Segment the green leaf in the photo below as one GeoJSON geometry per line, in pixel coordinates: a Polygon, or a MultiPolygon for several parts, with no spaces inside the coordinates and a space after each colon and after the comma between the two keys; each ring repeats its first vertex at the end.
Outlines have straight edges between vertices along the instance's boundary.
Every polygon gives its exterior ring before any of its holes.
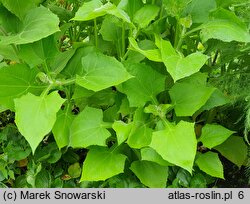
{"type": "Polygon", "coordinates": [[[47,61],[49,61],[53,60],[55,56],[58,52],[56,42],[53,35],[46,38],[40,40],[34,43],[33,43],[22,45],[20,47],[19,57],[28,64],[32,68],[40,64],[47,63],[47,61]]]}
{"type": "Polygon", "coordinates": [[[113,16],[107,15],[109,16],[106,16],[102,23],[102,25],[100,31],[101,34],[104,40],[113,42],[114,41],[121,41],[122,37],[122,30],[121,21],[113,16]]]}
{"type": "Polygon", "coordinates": [[[121,173],[123,174],[126,157],[125,155],[113,152],[106,148],[100,147],[94,147],[96,148],[91,148],[89,152],[88,153],[83,165],[82,174],[80,181],[102,181],[121,173]]]}
{"type": "Polygon", "coordinates": [[[57,119],[53,127],[52,131],[57,144],[59,148],[60,149],[68,145],[69,144],[69,140],[70,128],[74,118],[73,114],[72,114],[70,106],[68,105],[64,110],[60,110],[57,114],[57,119]]]}
{"type": "Polygon", "coordinates": [[[192,0],[163,0],[163,6],[165,9],[168,15],[169,15],[173,17],[180,17],[183,11],[192,0]]]}
{"type": "Polygon", "coordinates": [[[161,54],[159,49],[145,50],[141,49],[138,45],[135,39],[130,37],[129,36],[129,40],[131,47],[131,48],[129,49],[134,50],[140,53],[146,57],[150,60],[158,62],[162,62],[161,54]]]}
{"type": "Polygon", "coordinates": [[[107,88],[113,86],[117,85],[131,78],[132,77],[126,70],[122,64],[114,58],[112,57],[106,56],[100,53],[91,53],[86,56],[82,58],[82,66],[81,75],[77,76],[76,83],[81,86],[90,90],[97,91],[99,91],[107,88]]]}
{"type": "Polygon", "coordinates": [[[70,128],[70,146],[74,148],[86,148],[92,145],[106,146],[106,139],[111,136],[110,132],[105,128],[105,124],[103,121],[103,113],[101,109],[91,108],[92,107],[87,107],[74,119],[70,128]]]}
{"type": "Polygon", "coordinates": [[[69,77],[75,77],[76,74],[80,75],[82,72],[82,61],[80,60],[81,58],[86,56],[90,53],[96,52],[96,48],[93,46],[85,46],[77,49],[74,53],[72,57],[70,57],[70,59],[66,66],[62,72],[62,74],[64,74],[69,77]]]}
{"type": "Polygon", "coordinates": [[[203,65],[204,65],[208,58],[207,56],[197,52],[198,53],[193,53],[184,58],[180,56],[175,55],[173,56],[169,56],[165,58],[163,58],[163,61],[168,71],[174,80],[174,82],[178,80],[189,76],[199,71],[203,65]]]}
{"type": "Polygon", "coordinates": [[[165,90],[165,79],[166,77],[150,67],[150,66],[145,65],[141,64],[134,64],[127,68],[129,69],[131,74],[135,77],[125,82],[118,87],[118,91],[119,90],[127,95],[129,102],[130,106],[133,107],[140,107],[144,106],[146,102],[150,101],[154,103],[157,103],[156,99],[156,95],[165,90]]]}
{"type": "Polygon", "coordinates": [[[216,177],[224,179],[223,172],[223,166],[219,158],[217,153],[210,152],[206,152],[206,153],[200,155],[196,161],[195,161],[199,168],[206,173],[214,177],[216,177]]]}
{"type": "Polygon", "coordinates": [[[248,147],[247,146],[245,143],[243,138],[238,136],[231,136],[223,143],[218,146],[214,147],[214,149],[215,149],[219,152],[226,158],[230,161],[237,165],[239,167],[241,167],[244,163],[247,158],[248,147]]]}
{"type": "Polygon", "coordinates": [[[113,129],[115,130],[117,138],[118,145],[120,145],[127,140],[128,137],[131,131],[132,127],[133,124],[131,123],[127,124],[122,121],[115,121],[112,126],[113,129]]]}
{"type": "Polygon", "coordinates": [[[115,6],[109,2],[107,4],[103,5],[101,0],[91,0],[93,1],[86,2],[80,7],[76,13],[74,18],[71,20],[80,21],[86,21],[94,19],[101,16],[105,15],[107,10],[112,8],[115,6]]]}
{"type": "Polygon", "coordinates": [[[161,155],[163,159],[167,161],[188,170],[191,174],[196,152],[196,147],[197,143],[195,134],[194,129],[194,124],[182,121],[175,126],[170,125],[163,130],[154,132],[152,137],[152,141],[150,145],[153,149],[155,149],[157,153],[161,155]]]}
{"type": "Polygon", "coordinates": [[[167,179],[168,175],[168,167],[165,167],[160,165],[153,162],[147,161],[136,161],[132,163],[130,168],[140,180],[143,184],[149,187],[154,188],[165,188],[166,186],[167,179]]]}
{"type": "Polygon", "coordinates": [[[169,92],[172,100],[172,104],[174,104],[175,108],[174,107],[177,116],[191,116],[203,106],[208,100],[212,94],[214,92],[215,88],[209,87],[195,83],[191,83],[177,82],[171,89],[169,92]]]}
{"type": "Polygon", "coordinates": [[[16,113],[15,121],[19,131],[25,138],[29,143],[32,149],[33,154],[34,153],[39,143],[43,140],[44,136],[48,134],[52,129],[56,120],[56,114],[60,109],[65,100],[61,98],[57,92],[52,92],[51,94],[44,96],[36,96],[29,93],[25,95],[20,98],[14,100],[16,113]]]}
{"type": "Polygon", "coordinates": [[[229,130],[222,126],[218,125],[206,124],[202,129],[202,134],[200,138],[198,139],[203,143],[203,147],[204,146],[211,149],[212,148],[218,145],[219,145],[229,138],[234,132],[234,131],[229,130]]]}
{"type": "Polygon", "coordinates": [[[4,107],[9,109],[14,110],[14,103],[13,99],[17,98],[29,92],[35,94],[40,94],[43,89],[47,87],[45,86],[44,86],[36,84],[36,76],[39,70],[35,69],[31,69],[25,65],[23,64],[17,64],[10,66],[1,68],[0,71],[0,102],[4,107]]]}
{"type": "Polygon", "coordinates": [[[77,178],[81,176],[81,172],[82,170],[79,163],[77,163],[79,162],[75,163],[69,166],[68,171],[69,175],[73,178],[77,178]]]}
{"type": "Polygon", "coordinates": [[[190,182],[190,188],[205,188],[207,187],[207,183],[206,179],[202,174],[198,173],[199,174],[195,174],[192,178],[190,182]]]}
{"type": "Polygon", "coordinates": [[[185,13],[190,14],[192,18],[192,22],[195,23],[203,23],[208,21],[209,19],[209,12],[214,9],[216,8],[216,1],[214,0],[193,0],[186,8],[185,13]]]}
{"type": "Polygon", "coordinates": [[[229,97],[226,97],[219,89],[216,89],[206,103],[200,110],[199,112],[201,112],[205,110],[209,110],[215,107],[221,106],[226,104],[230,103],[231,99],[230,101],[229,97]]]}
{"type": "Polygon", "coordinates": [[[103,16],[107,14],[110,14],[122,19],[126,22],[130,23],[130,19],[128,15],[122,10],[118,8],[113,4],[109,2],[105,3],[107,4],[102,4],[102,1],[100,0],[93,0],[83,4],[76,13],[75,17],[71,20],[80,21],[85,21],[92,20],[98,17],[103,16]]]}
{"type": "Polygon", "coordinates": [[[202,29],[200,35],[201,37],[203,42],[205,42],[209,39],[218,39],[222,41],[229,42],[233,41],[244,42],[250,42],[250,35],[248,31],[247,26],[233,13],[227,10],[223,9],[219,9],[212,13],[212,15],[211,20],[201,26],[202,29]]]}
{"type": "Polygon", "coordinates": [[[16,1],[10,0],[1,0],[2,4],[11,12],[21,19],[22,20],[29,11],[30,9],[35,8],[38,2],[39,1],[29,0],[24,0],[26,1],[20,0],[14,0],[16,1]]]}
{"type": "Polygon", "coordinates": [[[153,149],[149,147],[147,147],[142,149],[141,150],[141,160],[149,161],[154,162],[162,166],[170,166],[171,164],[165,160],[153,149]]]}
{"type": "Polygon", "coordinates": [[[147,126],[147,120],[149,116],[149,115],[144,113],[142,108],[138,108],[135,112],[133,119],[132,127],[127,141],[128,145],[132,148],[139,149],[141,148],[149,145],[151,141],[152,135],[152,129],[147,126]]]}
{"type": "Polygon", "coordinates": [[[136,12],[142,7],[143,7],[143,4],[141,0],[136,0],[138,1],[132,0],[128,0],[127,2],[125,1],[127,3],[126,7],[126,11],[129,15],[131,19],[133,19],[136,12]]]}
{"type": "Polygon", "coordinates": [[[146,5],[138,10],[134,15],[134,19],[133,20],[140,28],[144,28],[148,26],[150,22],[154,20],[157,16],[160,10],[160,8],[158,6],[149,4],[151,5],[146,5]]]}
{"type": "Polygon", "coordinates": [[[51,180],[51,175],[49,171],[47,170],[42,170],[36,175],[35,180],[35,187],[38,188],[50,188],[51,182],[52,178],[51,180]]]}
{"type": "Polygon", "coordinates": [[[159,117],[164,118],[167,113],[173,109],[173,105],[172,104],[168,104],[152,105],[151,104],[149,105],[146,107],[145,106],[144,112],[147,113],[151,113],[156,116],[161,116],[159,117]]]}
{"type": "Polygon", "coordinates": [[[47,9],[43,7],[37,7],[37,8],[30,10],[23,20],[23,25],[21,29],[20,29],[18,33],[7,36],[0,36],[0,45],[19,44],[25,44],[34,42],[46,37],[58,31],[60,31],[58,26],[59,24],[59,20],[57,16],[47,9]]]}

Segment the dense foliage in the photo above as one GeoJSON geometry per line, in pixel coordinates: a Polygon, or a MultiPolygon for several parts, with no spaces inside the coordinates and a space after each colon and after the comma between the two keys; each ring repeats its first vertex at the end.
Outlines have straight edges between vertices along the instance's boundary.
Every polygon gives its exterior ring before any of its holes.
{"type": "MultiPolygon", "coordinates": [[[[234,171],[241,172],[241,182],[237,187],[248,186],[248,181],[242,177],[250,175],[248,152],[248,133],[250,129],[250,58],[249,54],[250,46],[250,4],[248,0],[117,0],[110,1],[102,0],[25,0],[0,0],[0,183],[2,187],[187,187],[216,187],[224,179],[234,171]]],[[[224,187],[233,187],[225,184],[224,187]]]]}

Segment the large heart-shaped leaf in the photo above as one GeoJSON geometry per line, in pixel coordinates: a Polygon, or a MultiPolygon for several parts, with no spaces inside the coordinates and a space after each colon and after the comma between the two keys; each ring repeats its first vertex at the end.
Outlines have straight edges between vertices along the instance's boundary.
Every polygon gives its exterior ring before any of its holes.
{"type": "Polygon", "coordinates": [[[1,68],[0,71],[0,101],[1,105],[2,105],[9,109],[14,110],[14,103],[13,99],[17,98],[29,92],[35,94],[40,94],[41,92],[46,86],[36,84],[36,76],[38,72],[38,70],[34,68],[35,69],[30,69],[29,67],[24,64],[17,64],[10,66],[1,68]]]}
{"type": "Polygon", "coordinates": [[[199,155],[198,159],[195,161],[199,168],[206,173],[214,177],[222,178],[222,179],[224,178],[223,173],[223,166],[221,162],[217,153],[211,152],[206,152],[206,153],[199,155]]]}
{"type": "Polygon", "coordinates": [[[37,7],[37,8],[30,10],[23,20],[23,25],[19,32],[8,36],[0,36],[0,44],[2,45],[15,44],[25,44],[34,42],[46,37],[58,31],[60,31],[58,26],[59,24],[59,20],[57,16],[47,9],[43,7],[37,7]]]}
{"type": "Polygon", "coordinates": [[[206,124],[202,129],[202,134],[200,138],[199,139],[203,144],[203,146],[210,148],[210,149],[218,145],[219,145],[229,138],[234,132],[234,131],[229,130],[222,126],[218,125],[206,124]]]}
{"type": "Polygon", "coordinates": [[[16,1],[10,0],[1,0],[2,4],[10,11],[22,20],[28,12],[31,9],[35,7],[40,2],[37,0],[24,0],[26,1],[20,0],[14,0],[16,1]]]}
{"type": "Polygon", "coordinates": [[[120,86],[117,88],[122,92],[124,92],[127,96],[131,107],[140,107],[144,106],[146,102],[150,101],[154,103],[158,103],[156,101],[156,95],[165,90],[165,79],[166,77],[150,67],[145,65],[139,64],[135,64],[131,66],[127,69],[130,69],[131,74],[135,76],[135,77],[125,82],[120,86]]]}
{"type": "Polygon", "coordinates": [[[165,65],[168,71],[174,80],[175,81],[191,75],[199,71],[203,65],[204,65],[208,58],[207,56],[197,52],[198,53],[193,53],[184,58],[180,56],[176,55],[172,56],[169,56],[163,59],[165,65]]]}
{"type": "Polygon", "coordinates": [[[170,125],[163,130],[159,131],[153,133],[152,140],[150,147],[156,150],[157,153],[161,155],[163,159],[167,161],[188,170],[191,174],[196,152],[196,147],[197,143],[195,134],[194,129],[194,124],[182,121],[175,126],[170,125]]]}
{"type": "Polygon", "coordinates": [[[92,147],[88,153],[83,165],[82,174],[80,181],[100,181],[105,180],[109,178],[118,174],[123,173],[126,157],[125,155],[113,152],[107,148],[101,147],[92,147]]]}
{"type": "Polygon", "coordinates": [[[74,120],[72,123],[70,130],[70,145],[74,148],[84,148],[88,147],[92,145],[106,146],[106,139],[111,135],[109,131],[105,128],[105,124],[103,121],[103,113],[101,109],[92,108],[90,107],[86,107],[74,120]]]}
{"type": "Polygon", "coordinates": [[[140,180],[143,184],[149,187],[154,188],[165,188],[166,186],[167,179],[168,175],[168,167],[165,167],[153,162],[147,161],[136,161],[132,163],[130,168],[140,180]]]}
{"type": "Polygon", "coordinates": [[[14,100],[15,104],[15,110],[16,114],[15,121],[19,131],[26,139],[29,143],[32,149],[33,153],[34,153],[37,147],[44,137],[47,134],[51,131],[56,121],[56,114],[60,109],[65,100],[61,98],[57,92],[52,92],[51,94],[43,96],[36,96],[29,93],[25,95],[20,98],[14,100]]]}
{"type": "Polygon", "coordinates": [[[81,86],[90,90],[97,91],[99,91],[107,88],[113,86],[117,85],[131,78],[132,77],[126,70],[122,64],[114,58],[112,57],[106,56],[100,53],[94,52],[95,53],[91,53],[86,56],[82,58],[82,66],[81,75],[77,75],[76,83],[81,86]]]}
{"type": "Polygon", "coordinates": [[[212,87],[207,87],[204,85],[193,83],[183,83],[185,82],[179,83],[177,82],[171,89],[169,93],[173,103],[175,107],[174,108],[177,116],[191,116],[203,106],[208,100],[214,91],[216,89],[212,87]]]}

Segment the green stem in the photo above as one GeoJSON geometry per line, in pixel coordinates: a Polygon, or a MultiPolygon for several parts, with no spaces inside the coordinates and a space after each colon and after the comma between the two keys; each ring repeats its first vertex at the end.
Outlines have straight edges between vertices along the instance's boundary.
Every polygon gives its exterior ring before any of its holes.
{"type": "Polygon", "coordinates": [[[152,0],[152,4],[154,5],[155,4],[155,0],[152,0]]]}
{"type": "Polygon", "coordinates": [[[44,98],[47,94],[48,96],[49,91],[51,90],[54,85],[55,84],[49,84],[49,86],[42,92],[41,97],[43,97],[44,98]]]}
{"type": "Polygon", "coordinates": [[[176,48],[176,50],[179,50],[181,48],[183,41],[184,37],[182,36],[184,36],[186,31],[185,27],[182,27],[181,36],[179,38],[176,48]]]}
{"type": "Polygon", "coordinates": [[[98,46],[98,34],[97,21],[95,17],[94,21],[94,25],[95,39],[95,44],[97,48],[98,46]]]}
{"type": "Polygon", "coordinates": [[[121,55],[122,54],[121,56],[124,56],[125,54],[125,48],[126,50],[125,45],[125,39],[126,41],[125,36],[125,27],[123,22],[122,27],[122,49],[121,47],[122,51],[121,55]]]}
{"type": "Polygon", "coordinates": [[[65,80],[63,81],[59,81],[59,80],[55,82],[54,83],[55,86],[65,86],[74,84],[76,81],[76,79],[74,78],[72,79],[65,80]]]}
{"type": "Polygon", "coordinates": [[[103,122],[101,126],[104,128],[112,128],[113,123],[109,122],[103,122]]]}
{"type": "Polygon", "coordinates": [[[187,32],[183,35],[183,39],[184,38],[197,31],[202,29],[201,25],[200,27],[199,25],[198,27],[193,29],[188,32],[187,32]]]}

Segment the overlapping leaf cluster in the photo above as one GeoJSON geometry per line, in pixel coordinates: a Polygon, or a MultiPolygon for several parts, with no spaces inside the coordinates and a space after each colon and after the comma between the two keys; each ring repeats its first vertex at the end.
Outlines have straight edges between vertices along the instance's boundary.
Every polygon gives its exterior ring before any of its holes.
{"type": "MultiPolygon", "coordinates": [[[[146,1],[134,0],[109,1],[93,0],[81,2],[65,0],[66,7],[51,2],[48,6],[38,1],[19,1],[15,4],[10,0],[0,0],[0,111],[10,110],[15,112],[15,123],[19,131],[30,145],[33,154],[38,154],[45,137],[54,138],[58,148],[56,161],[61,158],[61,153],[71,148],[88,150],[82,166],[80,182],[112,180],[122,175],[136,176],[142,184],[148,187],[165,187],[176,182],[172,177],[175,169],[179,169],[177,176],[182,182],[180,175],[189,175],[190,182],[182,186],[203,187],[207,185],[206,175],[223,178],[223,166],[219,158],[219,153],[240,167],[244,164],[247,153],[247,147],[243,139],[234,132],[206,118],[199,124],[199,118],[215,108],[229,103],[231,99],[207,82],[210,72],[214,65],[213,59],[214,53],[207,53],[206,46],[213,40],[223,41],[227,43],[236,42],[245,47],[250,41],[250,35],[246,24],[230,10],[219,1],[211,0],[146,1]],[[206,149],[205,152],[198,150],[202,147],[206,149]]],[[[80,166],[78,162],[69,168],[72,179],[79,177],[80,166]]],[[[32,175],[41,175],[49,173],[36,167],[32,175]]],[[[34,182],[28,182],[36,187],[34,182]]]]}

